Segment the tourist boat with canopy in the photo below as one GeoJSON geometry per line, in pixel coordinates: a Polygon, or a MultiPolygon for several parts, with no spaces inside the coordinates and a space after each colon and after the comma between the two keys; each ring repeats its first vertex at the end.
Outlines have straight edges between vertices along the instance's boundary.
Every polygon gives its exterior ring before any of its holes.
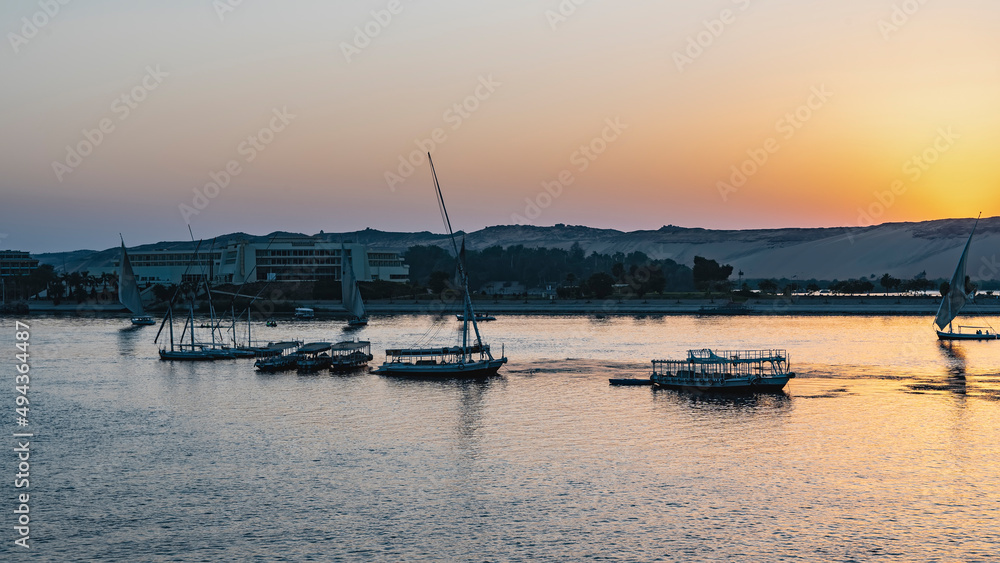
{"type": "Polygon", "coordinates": [[[373,358],[370,351],[371,343],[368,341],[344,341],[333,345],[330,350],[330,370],[336,372],[349,372],[366,366],[373,358]]]}
{"type": "Polygon", "coordinates": [[[685,360],[653,360],[650,379],[656,387],[717,392],[752,392],[781,391],[791,378],[796,377],[790,370],[788,351],[778,349],[758,350],[720,350],[701,349],[689,350],[685,360]]]}
{"type": "Polygon", "coordinates": [[[262,348],[256,353],[257,359],[254,364],[256,369],[263,372],[274,372],[290,370],[297,367],[298,356],[296,351],[302,343],[297,341],[286,341],[284,342],[270,343],[262,348]]]}
{"type": "Polygon", "coordinates": [[[296,366],[300,371],[307,372],[312,372],[324,369],[330,366],[331,358],[329,352],[332,346],[330,342],[315,342],[302,345],[298,350],[296,366]]]}

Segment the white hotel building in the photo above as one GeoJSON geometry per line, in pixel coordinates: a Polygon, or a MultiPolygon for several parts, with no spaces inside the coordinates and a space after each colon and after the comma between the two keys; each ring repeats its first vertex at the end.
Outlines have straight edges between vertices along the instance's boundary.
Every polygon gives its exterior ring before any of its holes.
{"type": "Polygon", "coordinates": [[[203,243],[195,257],[194,246],[187,242],[182,248],[151,248],[147,246],[129,250],[129,258],[136,277],[141,286],[153,284],[175,284],[181,281],[196,280],[206,275],[215,283],[237,284],[266,281],[291,282],[341,279],[341,266],[345,257],[353,263],[355,275],[359,281],[380,281],[409,282],[409,266],[405,265],[399,252],[376,249],[369,250],[365,245],[354,243],[337,243],[311,237],[287,237],[255,242],[245,240],[228,242],[223,248],[212,248],[203,243]]]}

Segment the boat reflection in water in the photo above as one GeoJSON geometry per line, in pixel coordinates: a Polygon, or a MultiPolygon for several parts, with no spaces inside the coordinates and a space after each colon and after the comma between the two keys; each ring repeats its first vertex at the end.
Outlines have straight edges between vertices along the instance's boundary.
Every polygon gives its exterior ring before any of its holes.
{"type": "Polygon", "coordinates": [[[961,398],[968,394],[966,364],[966,353],[961,343],[944,340],[938,340],[938,347],[947,363],[947,375],[943,381],[940,376],[933,376],[926,378],[920,378],[917,383],[911,383],[906,385],[912,393],[947,392],[961,398]]]}

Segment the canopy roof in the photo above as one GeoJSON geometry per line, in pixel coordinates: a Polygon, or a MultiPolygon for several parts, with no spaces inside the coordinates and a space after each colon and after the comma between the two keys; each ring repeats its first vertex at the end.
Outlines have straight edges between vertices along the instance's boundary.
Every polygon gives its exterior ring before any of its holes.
{"type": "Polygon", "coordinates": [[[303,354],[316,353],[322,352],[331,349],[331,343],[327,342],[315,342],[311,343],[305,344],[299,348],[298,352],[303,354]]]}
{"type": "Polygon", "coordinates": [[[346,341],[344,342],[339,342],[331,346],[331,350],[336,351],[361,350],[370,347],[370,341],[346,341]]]}
{"type": "MultiPolygon", "coordinates": [[[[452,347],[434,348],[412,349],[386,349],[386,355],[391,356],[432,356],[461,355],[463,351],[462,347],[458,346],[452,347]]],[[[489,350],[489,345],[475,345],[466,347],[466,353],[471,354],[481,353],[489,350]]]]}

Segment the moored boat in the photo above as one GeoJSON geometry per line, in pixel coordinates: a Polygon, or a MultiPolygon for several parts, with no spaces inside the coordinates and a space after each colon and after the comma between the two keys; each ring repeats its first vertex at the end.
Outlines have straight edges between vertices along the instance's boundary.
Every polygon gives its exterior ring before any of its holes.
{"type": "Polygon", "coordinates": [[[163,349],[159,350],[160,359],[166,361],[212,361],[217,359],[205,350],[198,348],[185,348],[183,345],[173,350],[167,350],[163,349]]]}
{"type": "Polygon", "coordinates": [[[331,358],[329,352],[332,345],[328,342],[316,342],[304,344],[297,351],[297,357],[296,366],[300,371],[307,372],[312,372],[324,369],[330,366],[331,358]]]}
{"type": "Polygon", "coordinates": [[[688,389],[712,392],[772,392],[781,391],[790,379],[796,376],[791,372],[788,353],[784,350],[758,350],[714,351],[709,349],[689,350],[686,360],[652,360],[653,369],[650,379],[656,387],[676,389],[688,389]]]}
{"type": "Polygon", "coordinates": [[[255,356],[256,350],[252,347],[242,346],[238,346],[240,347],[228,348],[229,353],[235,358],[250,358],[255,356]]]}
{"type": "Polygon", "coordinates": [[[203,345],[203,349],[214,359],[233,359],[237,357],[233,350],[222,346],[210,345],[203,345]]]}
{"type": "Polygon", "coordinates": [[[257,351],[256,355],[258,358],[255,362],[255,367],[258,371],[267,372],[275,372],[296,369],[298,357],[295,352],[300,345],[300,342],[290,341],[283,342],[271,343],[257,351]]]}
{"type": "MultiPolygon", "coordinates": [[[[160,348],[159,353],[160,359],[166,361],[212,361],[221,357],[214,354],[203,345],[196,342],[194,332],[194,321],[193,306],[189,307],[189,318],[185,323],[180,343],[175,343],[173,323],[173,308],[169,304],[167,313],[160,328],[161,333],[165,325],[169,326],[169,348],[160,348]],[[184,343],[184,335],[190,326],[190,342],[184,343]]],[[[158,333],[154,343],[160,338],[158,333]]]]}
{"type": "Polygon", "coordinates": [[[648,386],[653,385],[653,381],[649,378],[642,379],[630,378],[609,378],[609,384],[613,386],[648,386]]]}
{"type": "MultiPolygon", "coordinates": [[[[479,322],[490,321],[496,320],[496,317],[490,314],[481,312],[475,312],[475,320],[479,322]]],[[[456,317],[458,321],[464,321],[466,317],[464,314],[457,314],[456,317]]]]}
{"type": "Polygon", "coordinates": [[[304,307],[295,308],[294,317],[301,320],[310,320],[315,317],[315,313],[313,309],[304,307]]]}
{"type": "Polygon", "coordinates": [[[331,363],[330,366],[331,371],[338,372],[347,372],[363,367],[373,359],[370,349],[371,343],[368,341],[345,341],[333,345],[330,350],[331,363]]]}
{"type": "Polygon", "coordinates": [[[700,307],[697,314],[700,316],[705,316],[720,315],[725,316],[748,315],[754,311],[744,303],[739,303],[731,301],[715,307],[704,306],[700,307]]]}

